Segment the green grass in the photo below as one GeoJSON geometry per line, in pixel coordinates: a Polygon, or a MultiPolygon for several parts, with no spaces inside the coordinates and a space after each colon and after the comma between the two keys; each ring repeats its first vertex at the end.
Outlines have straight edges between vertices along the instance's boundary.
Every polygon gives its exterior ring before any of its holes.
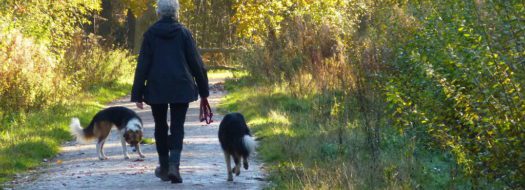
{"type": "Polygon", "coordinates": [[[143,138],[141,144],[145,144],[154,145],[155,143],[155,139],[153,138],[143,138]]]}
{"type": "MultiPolygon", "coordinates": [[[[259,156],[269,167],[270,179],[272,183],[271,189],[347,189],[351,188],[364,189],[412,189],[416,188],[429,189],[470,188],[469,182],[458,171],[451,155],[439,150],[429,149],[407,137],[391,127],[382,127],[379,149],[375,158],[367,141],[363,123],[359,116],[353,116],[345,127],[340,124],[327,122],[316,109],[315,101],[324,95],[316,94],[306,95],[302,97],[293,97],[280,85],[266,84],[251,78],[245,74],[234,79],[227,80],[226,87],[229,93],[219,106],[220,112],[240,112],[244,114],[252,131],[260,141],[258,149],[259,156]]],[[[386,122],[377,121],[386,126],[386,122]]]]}
{"type": "Polygon", "coordinates": [[[222,69],[224,70],[212,70],[208,71],[208,77],[209,79],[218,78],[229,78],[233,77],[233,73],[235,73],[230,71],[231,70],[226,70],[222,69]]]}
{"type": "Polygon", "coordinates": [[[72,138],[68,130],[69,121],[73,117],[79,117],[81,121],[89,121],[94,114],[111,101],[126,95],[130,90],[131,86],[128,82],[119,84],[98,86],[71,98],[66,104],[56,105],[48,109],[23,113],[12,113],[3,119],[0,123],[0,184],[10,180],[15,174],[23,172],[41,165],[43,159],[48,159],[53,157],[59,152],[59,148],[61,143],[72,138]]]}

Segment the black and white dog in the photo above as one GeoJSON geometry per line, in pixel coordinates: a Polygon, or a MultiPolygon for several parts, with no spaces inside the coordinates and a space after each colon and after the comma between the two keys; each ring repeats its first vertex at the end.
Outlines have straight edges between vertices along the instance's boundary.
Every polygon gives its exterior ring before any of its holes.
{"type": "Polygon", "coordinates": [[[243,115],[239,113],[230,113],[225,116],[220,124],[219,129],[218,135],[221,146],[224,154],[227,167],[228,181],[233,181],[232,173],[235,173],[237,177],[240,173],[240,163],[241,157],[243,160],[243,165],[245,169],[248,169],[248,158],[255,150],[256,143],[251,135],[250,131],[247,125],[243,115]],[[231,170],[231,157],[233,157],[235,167],[231,170]]]}
{"type": "Polygon", "coordinates": [[[107,159],[103,149],[104,144],[113,126],[115,126],[118,130],[121,141],[123,154],[125,159],[129,159],[126,147],[126,142],[135,147],[141,159],[145,157],[142,153],[140,147],[140,143],[142,140],[143,131],[142,122],[139,116],[133,111],[124,107],[111,107],[100,111],[94,116],[87,128],[82,128],[78,118],[72,118],[70,126],[71,133],[76,136],[77,140],[84,143],[94,139],[98,140],[96,147],[98,156],[101,161],[107,159]]]}

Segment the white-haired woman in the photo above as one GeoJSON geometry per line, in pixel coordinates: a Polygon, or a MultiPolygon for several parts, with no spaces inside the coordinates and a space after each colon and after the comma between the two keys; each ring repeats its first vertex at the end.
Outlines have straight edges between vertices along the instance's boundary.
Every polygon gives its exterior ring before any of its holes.
{"type": "Polygon", "coordinates": [[[157,10],[160,20],[154,24],[145,32],[138,60],[132,91],[131,101],[136,103],[138,108],[143,109],[143,101],[151,106],[155,124],[155,137],[160,166],[155,171],[155,175],[165,182],[170,180],[174,183],[182,183],[179,169],[184,133],[184,125],[186,113],[190,102],[197,100],[199,94],[203,102],[209,95],[209,91],[207,74],[198,51],[194,40],[190,31],[178,22],[179,0],[157,0],[157,10]],[[169,127],[167,121],[167,112],[169,106],[171,121],[169,127]],[[168,136],[168,128],[171,135],[168,136]]]}

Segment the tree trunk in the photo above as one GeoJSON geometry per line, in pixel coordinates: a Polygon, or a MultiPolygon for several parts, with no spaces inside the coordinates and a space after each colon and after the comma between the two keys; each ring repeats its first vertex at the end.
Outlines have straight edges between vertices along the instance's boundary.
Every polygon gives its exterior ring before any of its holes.
{"type": "Polygon", "coordinates": [[[111,0],[103,0],[102,2],[102,6],[101,17],[98,18],[99,28],[98,34],[102,36],[109,41],[113,41],[111,37],[112,31],[112,21],[111,23],[112,17],[112,7],[111,0]]]}
{"type": "Polygon", "coordinates": [[[135,35],[136,19],[131,10],[132,9],[128,9],[127,14],[126,30],[127,32],[126,39],[127,37],[127,45],[128,49],[132,50],[134,49],[135,41],[135,35]]]}

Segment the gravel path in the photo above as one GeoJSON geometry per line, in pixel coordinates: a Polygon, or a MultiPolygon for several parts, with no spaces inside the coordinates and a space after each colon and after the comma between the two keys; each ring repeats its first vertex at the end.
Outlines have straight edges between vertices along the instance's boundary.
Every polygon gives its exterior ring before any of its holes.
{"type": "MultiPolygon", "coordinates": [[[[234,178],[234,182],[226,182],[227,177],[224,159],[217,137],[218,125],[223,117],[214,110],[214,123],[208,125],[198,122],[198,101],[190,103],[185,126],[185,136],[181,162],[181,174],[185,183],[179,184],[172,184],[168,182],[163,182],[154,176],[153,172],[158,163],[155,145],[142,145],[142,149],[146,157],[143,161],[138,160],[138,155],[129,148],[131,158],[127,160],[123,159],[120,142],[115,129],[111,133],[105,146],[105,151],[110,160],[99,161],[96,154],[94,142],[85,145],[69,142],[63,145],[61,152],[56,158],[49,160],[45,166],[26,175],[20,176],[13,182],[14,189],[148,189],[238,189],[262,189],[267,185],[261,163],[254,159],[250,160],[250,170],[242,170],[240,176],[234,178]]],[[[144,134],[146,138],[153,138],[154,124],[149,106],[143,110],[139,110],[129,101],[129,97],[111,103],[107,106],[126,106],[137,112],[144,121],[144,134]]],[[[223,79],[215,79],[210,81],[213,90],[209,98],[210,104],[214,109],[225,94],[221,87],[223,79]]]]}

